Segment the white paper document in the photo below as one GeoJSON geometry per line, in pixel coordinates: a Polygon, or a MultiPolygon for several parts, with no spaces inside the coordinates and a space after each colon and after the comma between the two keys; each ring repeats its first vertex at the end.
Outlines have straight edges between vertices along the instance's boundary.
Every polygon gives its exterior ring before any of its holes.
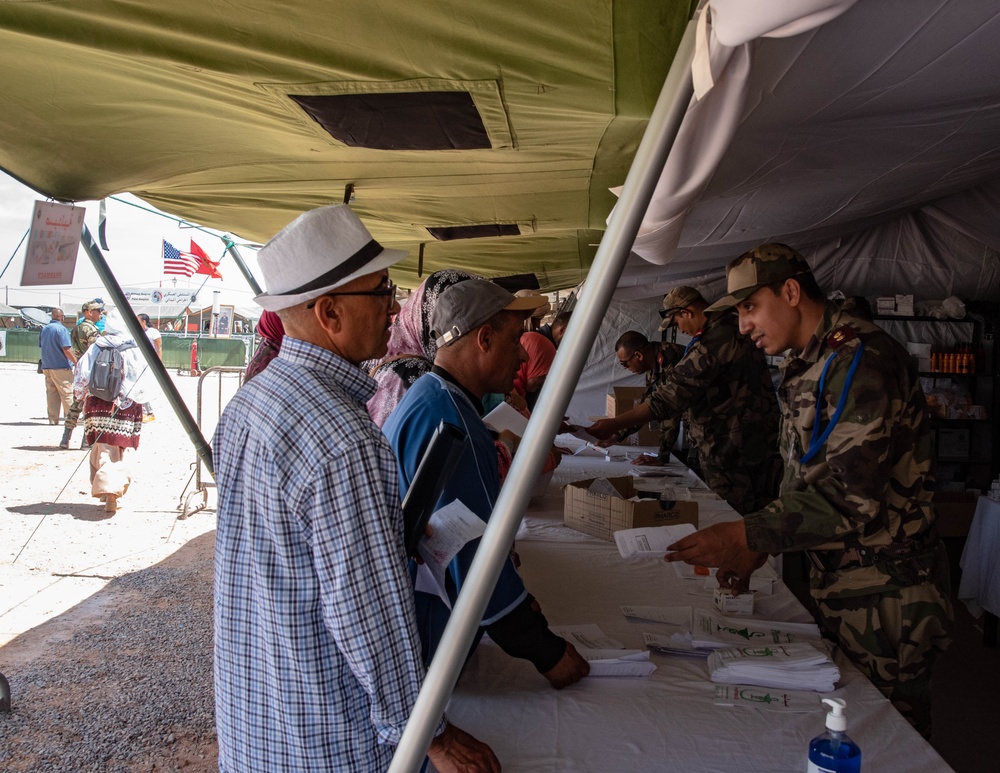
{"type": "Polygon", "coordinates": [[[656,666],[649,661],[649,652],[645,650],[633,650],[625,649],[621,642],[609,637],[595,624],[550,626],[550,630],[573,645],[578,652],[591,666],[590,676],[644,677],[656,671],[656,666]]]}
{"type": "Polygon", "coordinates": [[[490,428],[499,433],[508,429],[519,437],[523,437],[529,420],[506,402],[502,402],[483,418],[483,422],[490,428]]]}
{"type": "Polygon", "coordinates": [[[460,501],[455,500],[433,513],[429,522],[433,532],[432,536],[421,538],[416,549],[425,563],[418,567],[415,590],[438,595],[450,609],[451,603],[446,591],[445,578],[449,563],[468,542],[482,536],[487,524],[460,501]]]}
{"type": "Polygon", "coordinates": [[[714,705],[757,709],[770,712],[807,713],[818,711],[822,708],[821,699],[818,693],[769,688],[749,685],[716,684],[714,705]]]}
{"type": "Polygon", "coordinates": [[[628,617],[669,624],[683,628],[687,631],[691,631],[693,610],[691,606],[648,606],[622,605],[620,608],[623,614],[628,617]]]}
{"type": "Polygon", "coordinates": [[[718,648],[739,645],[768,645],[791,644],[820,638],[820,631],[815,624],[778,622],[743,618],[737,620],[725,617],[707,610],[695,608],[693,615],[692,642],[696,648],[718,648]]]}
{"type": "Polygon", "coordinates": [[[715,650],[702,648],[698,648],[693,645],[690,631],[681,630],[670,634],[643,633],[644,643],[648,648],[664,654],[681,655],[699,657],[707,657],[715,650]]]}
{"type": "Polygon", "coordinates": [[[586,428],[581,425],[573,424],[569,425],[570,432],[565,434],[569,434],[588,443],[595,443],[599,439],[587,432],[586,428]]]}
{"type": "Polygon", "coordinates": [[[668,546],[695,532],[696,528],[690,524],[678,524],[672,525],[621,530],[614,532],[614,538],[620,553],[624,558],[639,557],[657,557],[661,558],[666,554],[668,546]]]}
{"type": "Polygon", "coordinates": [[[682,579],[697,580],[704,580],[715,577],[717,570],[715,567],[704,567],[687,564],[682,561],[673,561],[672,565],[678,577],[682,579]]]}

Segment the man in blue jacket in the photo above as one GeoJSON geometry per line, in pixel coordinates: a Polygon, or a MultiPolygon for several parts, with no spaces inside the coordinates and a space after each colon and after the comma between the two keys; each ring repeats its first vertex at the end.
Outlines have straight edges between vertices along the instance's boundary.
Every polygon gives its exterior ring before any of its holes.
{"type": "MultiPolygon", "coordinates": [[[[534,308],[546,301],[544,297],[517,297],[487,280],[467,280],[443,291],[431,315],[431,325],[438,347],[432,371],[422,376],[410,387],[383,427],[398,461],[401,491],[405,494],[436,428],[442,420],[463,430],[467,437],[466,448],[440,499],[439,507],[457,499],[486,522],[489,518],[501,487],[494,439],[482,420],[484,394],[510,392],[517,369],[527,356],[519,341],[523,322],[534,308]]],[[[510,656],[527,659],[557,690],[577,681],[589,672],[589,667],[572,645],[551,632],[537,602],[525,588],[511,559],[506,560],[484,614],[479,634],[486,632],[510,656]]],[[[425,663],[433,657],[451,612],[438,596],[416,591],[417,621],[425,663]]],[[[469,542],[449,564],[447,590],[453,604],[466,577],[479,544],[479,539],[469,542]]]]}

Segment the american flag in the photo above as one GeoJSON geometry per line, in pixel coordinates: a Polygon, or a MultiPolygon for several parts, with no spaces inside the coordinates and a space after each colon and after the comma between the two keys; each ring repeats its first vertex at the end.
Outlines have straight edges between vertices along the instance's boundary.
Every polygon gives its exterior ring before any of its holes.
{"type": "Polygon", "coordinates": [[[200,261],[198,257],[189,252],[182,252],[169,242],[163,240],[163,274],[191,277],[199,267],[200,261]]]}

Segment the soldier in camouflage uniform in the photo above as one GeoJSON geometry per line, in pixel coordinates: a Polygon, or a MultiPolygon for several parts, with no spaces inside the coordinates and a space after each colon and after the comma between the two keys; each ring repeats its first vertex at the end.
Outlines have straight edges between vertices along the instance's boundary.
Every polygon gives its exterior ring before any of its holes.
{"type": "Polygon", "coordinates": [[[781,470],[777,439],[779,412],[774,388],[764,355],[739,333],[736,316],[730,312],[706,316],[707,303],[695,288],[677,287],[665,297],[661,330],[676,323],[682,332],[693,336],[682,358],[667,374],[664,382],[642,404],[618,417],[600,420],[587,430],[601,440],[621,429],[654,419],[677,422],[686,411],[689,438],[698,452],[701,474],[707,485],[741,514],[751,512],[774,499],[781,470]]]}
{"type": "MultiPolygon", "coordinates": [[[[674,343],[649,341],[642,333],[635,331],[628,331],[619,337],[615,345],[615,352],[620,364],[634,374],[645,374],[645,388],[641,400],[646,400],[665,380],[672,367],[682,358],[684,348],[674,343]]],[[[667,463],[680,431],[680,417],[670,416],[659,424],[660,445],[656,462],[660,464],[667,463]]],[[[641,425],[621,429],[612,436],[613,443],[621,443],[640,429],[641,425]]]]}
{"type": "Polygon", "coordinates": [[[719,581],[744,587],[751,571],[771,553],[805,550],[811,563],[810,586],[822,623],[846,653],[922,734],[930,735],[930,676],[934,658],[950,644],[953,622],[946,552],[936,532],[932,504],[931,441],[925,401],[912,360],[902,346],[870,321],[860,319],[824,297],[803,257],[785,245],[766,244],[738,258],[727,269],[729,296],[716,303],[716,308],[737,307],[742,331],[769,354],[790,350],[783,364],[780,391],[783,408],[781,447],[785,470],[779,499],[736,524],[712,526],[678,542],[667,559],[720,567],[719,581]]]}
{"type": "MultiPolygon", "coordinates": [[[[95,300],[82,304],[81,317],[77,324],[71,332],[71,342],[74,354],[78,362],[90,346],[101,334],[96,324],[104,313],[104,306],[102,302],[95,300]]],[[[74,398],[71,408],[67,413],[64,425],[64,433],[58,448],[68,450],[72,433],[78,424],[80,415],[82,411],[82,403],[74,398]]]]}

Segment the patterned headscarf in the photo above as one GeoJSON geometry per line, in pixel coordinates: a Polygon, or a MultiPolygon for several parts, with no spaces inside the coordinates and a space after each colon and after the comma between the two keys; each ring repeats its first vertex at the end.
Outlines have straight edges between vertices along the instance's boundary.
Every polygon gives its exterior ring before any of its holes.
{"type": "Polygon", "coordinates": [[[463,281],[480,277],[456,269],[444,269],[429,275],[411,295],[407,302],[396,318],[391,328],[387,355],[382,361],[401,355],[421,356],[433,363],[437,348],[436,344],[430,333],[430,319],[432,311],[443,291],[449,287],[463,281]]]}
{"type": "Polygon", "coordinates": [[[436,344],[430,334],[430,319],[432,311],[442,292],[449,287],[462,281],[479,277],[457,269],[445,269],[430,274],[411,295],[392,323],[386,356],[372,366],[370,372],[378,385],[376,394],[368,403],[369,413],[377,425],[382,426],[409,386],[425,373],[430,371],[437,349],[436,344]]]}

